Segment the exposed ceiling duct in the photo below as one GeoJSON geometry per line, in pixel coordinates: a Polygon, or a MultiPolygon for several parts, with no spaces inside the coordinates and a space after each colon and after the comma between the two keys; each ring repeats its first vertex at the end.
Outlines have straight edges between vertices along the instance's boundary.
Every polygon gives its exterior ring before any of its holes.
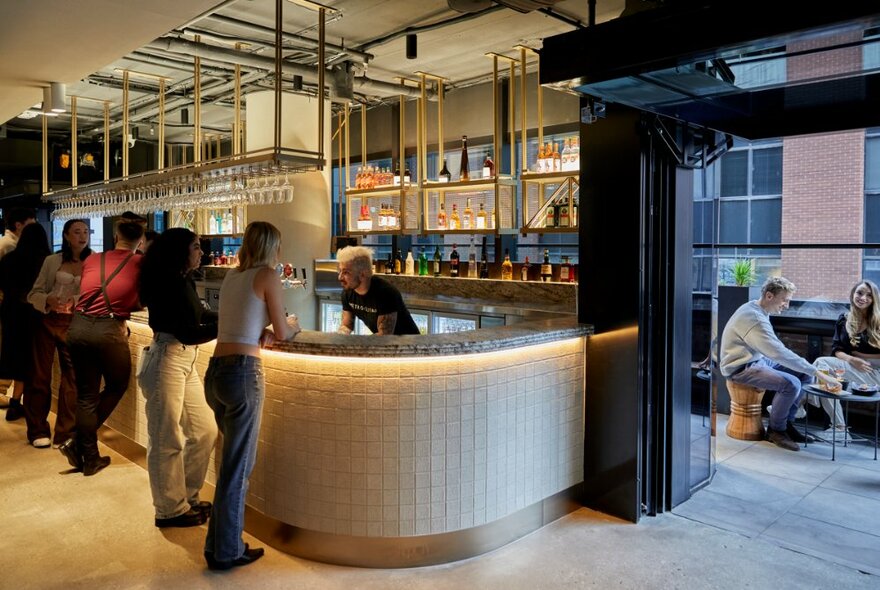
{"type": "MultiPolygon", "coordinates": [[[[275,71],[275,60],[271,57],[258,55],[175,38],[163,37],[144,46],[150,49],[184,55],[193,56],[228,64],[237,64],[265,71],[275,71]]],[[[415,98],[421,95],[418,89],[369,79],[365,77],[353,77],[353,70],[346,68],[345,74],[336,74],[332,68],[329,74],[335,79],[341,78],[344,83],[335,85],[343,91],[332,95],[337,98],[345,99],[349,86],[346,76],[352,78],[350,86],[354,90],[361,90],[366,93],[388,97],[402,95],[415,98]]],[[[318,78],[316,67],[285,62],[282,66],[282,72],[291,76],[298,75],[308,82],[316,83],[318,78]]]]}
{"type": "Polygon", "coordinates": [[[458,12],[467,13],[481,11],[486,9],[496,4],[515,10],[522,13],[526,13],[542,9],[549,8],[563,0],[455,0],[447,0],[449,8],[458,12]]]}

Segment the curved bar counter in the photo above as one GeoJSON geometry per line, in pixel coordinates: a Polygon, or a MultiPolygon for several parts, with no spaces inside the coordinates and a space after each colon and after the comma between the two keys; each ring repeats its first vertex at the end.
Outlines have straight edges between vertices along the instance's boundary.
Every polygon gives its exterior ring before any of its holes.
{"type": "MultiPolygon", "coordinates": [[[[558,318],[452,334],[396,337],[356,336],[306,332],[263,353],[266,393],[257,459],[248,494],[248,531],[277,548],[296,555],[325,562],[368,567],[407,567],[448,562],[479,554],[505,544],[578,507],[572,499],[583,479],[585,337],[592,331],[572,318],[558,318]]],[[[107,425],[146,447],[142,398],[132,377],[131,389],[107,425]]],[[[130,344],[135,361],[153,336],[145,321],[132,320],[130,344]]],[[[198,364],[202,376],[213,349],[211,344],[201,347],[198,364]]],[[[214,482],[215,459],[207,480],[214,482]]]]}

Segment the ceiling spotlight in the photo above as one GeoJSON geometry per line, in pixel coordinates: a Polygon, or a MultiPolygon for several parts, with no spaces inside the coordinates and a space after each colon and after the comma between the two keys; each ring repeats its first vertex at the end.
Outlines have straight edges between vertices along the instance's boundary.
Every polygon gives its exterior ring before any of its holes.
{"type": "Polygon", "coordinates": [[[417,34],[411,33],[406,35],[406,59],[417,59],[417,34]]]}
{"type": "Polygon", "coordinates": [[[61,113],[66,111],[65,100],[65,85],[60,83],[52,82],[49,87],[43,89],[43,99],[42,110],[45,112],[61,113]]]}

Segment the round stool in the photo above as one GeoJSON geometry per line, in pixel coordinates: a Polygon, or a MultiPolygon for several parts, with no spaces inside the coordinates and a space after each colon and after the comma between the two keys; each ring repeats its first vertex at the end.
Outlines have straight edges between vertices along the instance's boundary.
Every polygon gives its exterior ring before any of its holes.
{"type": "Polygon", "coordinates": [[[743,440],[757,441],[765,439],[765,430],[761,418],[761,401],[765,390],[727,380],[726,384],[731,400],[731,411],[726,430],[727,435],[732,438],[743,440]]]}

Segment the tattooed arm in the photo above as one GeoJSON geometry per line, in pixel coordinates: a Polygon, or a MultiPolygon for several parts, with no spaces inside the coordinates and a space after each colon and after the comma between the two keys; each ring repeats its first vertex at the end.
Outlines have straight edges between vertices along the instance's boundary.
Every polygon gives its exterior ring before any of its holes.
{"type": "Polygon", "coordinates": [[[378,316],[377,323],[377,335],[393,335],[394,333],[397,320],[397,312],[393,312],[388,314],[378,316]]]}

